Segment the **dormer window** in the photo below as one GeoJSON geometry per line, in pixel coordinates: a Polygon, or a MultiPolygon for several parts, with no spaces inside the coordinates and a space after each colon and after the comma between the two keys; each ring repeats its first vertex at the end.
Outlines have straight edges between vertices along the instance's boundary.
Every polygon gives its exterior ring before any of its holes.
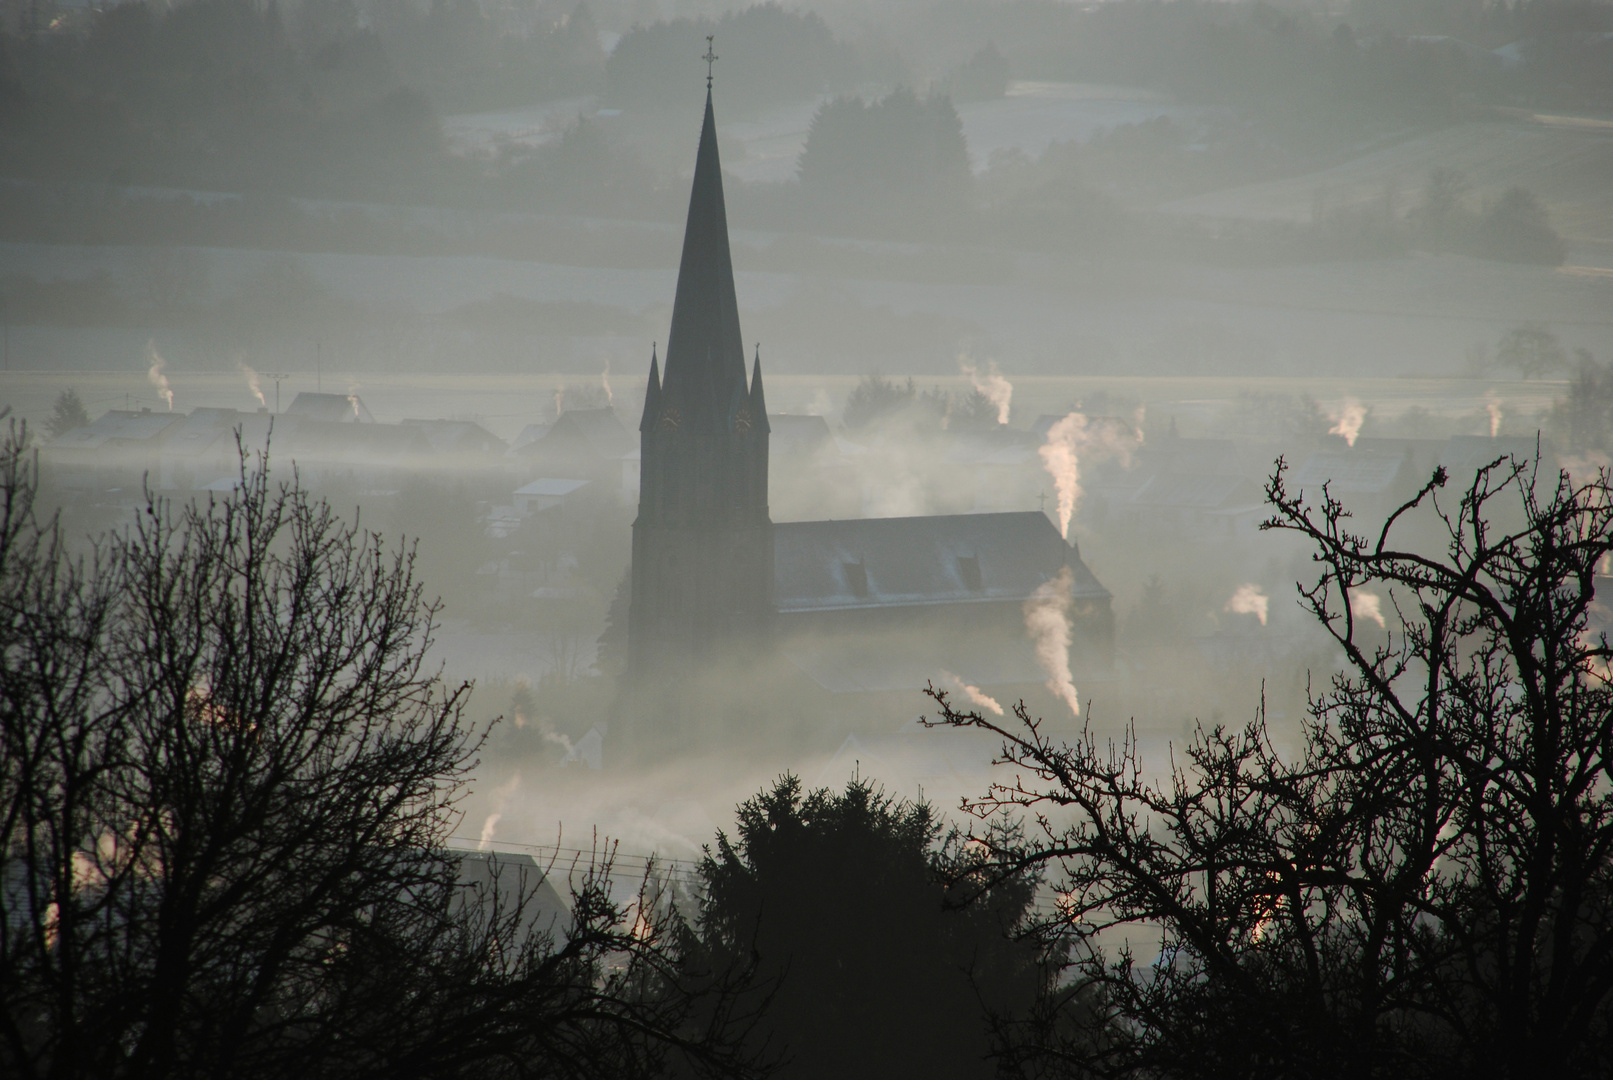
{"type": "Polygon", "coordinates": [[[978,555],[957,556],[956,562],[959,576],[965,589],[971,592],[977,592],[983,589],[978,555]]]}
{"type": "Polygon", "coordinates": [[[859,559],[858,561],[842,561],[842,569],[848,588],[854,596],[865,598],[869,595],[868,581],[865,564],[859,559]]]}

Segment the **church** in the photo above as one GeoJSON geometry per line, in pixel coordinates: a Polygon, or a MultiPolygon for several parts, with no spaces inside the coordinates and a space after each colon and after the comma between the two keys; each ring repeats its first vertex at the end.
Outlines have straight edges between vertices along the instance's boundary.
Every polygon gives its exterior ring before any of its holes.
{"type": "Polygon", "coordinates": [[[705,669],[764,671],[825,703],[867,708],[872,699],[888,698],[898,714],[917,715],[926,681],[1013,700],[1047,697],[1048,658],[1026,630],[1026,602],[1068,589],[1056,599],[1068,616],[1066,653],[1079,679],[1104,678],[1112,666],[1113,632],[1110,596],[1042,511],[774,523],[768,501],[770,430],[759,347],[747,364],[736,296],[712,99],[709,82],[665,356],[652,355],[640,431],[640,489],[632,540],[627,676],[631,687],[666,687],[705,669]]]}

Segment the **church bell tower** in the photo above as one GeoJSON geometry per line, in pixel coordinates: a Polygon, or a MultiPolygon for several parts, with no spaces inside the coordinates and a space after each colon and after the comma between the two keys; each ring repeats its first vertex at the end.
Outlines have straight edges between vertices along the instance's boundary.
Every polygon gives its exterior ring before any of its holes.
{"type": "Polygon", "coordinates": [[[733,276],[710,84],[698,149],[664,369],[653,353],[641,425],[640,507],[633,528],[628,672],[635,683],[688,672],[694,666],[754,649],[769,637],[773,613],[774,547],[767,492],[769,429],[758,353],[748,386],[733,276]]]}

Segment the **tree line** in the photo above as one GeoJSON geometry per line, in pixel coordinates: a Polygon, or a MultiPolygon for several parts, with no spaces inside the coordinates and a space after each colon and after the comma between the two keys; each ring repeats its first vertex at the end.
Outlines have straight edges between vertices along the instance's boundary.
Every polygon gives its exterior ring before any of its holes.
{"type": "MultiPolygon", "coordinates": [[[[1457,482],[1440,470],[1384,522],[1361,526],[1332,494],[1292,492],[1280,461],[1267,485],[1271,528],[1296,533],[1312,547],[1318,572],[1297,593],[1343,658],[1317,681],[1298,750],[1279,754],[1258,711],[1246,727],[1202,726],[1169,771],[1139,758],[1135,740],[1054,742],[1022,703],[1004,717],[963,710],[935,688],[929,724],[986,730],[1002,744],[994,785],[963,805],[967,827],[946,828],[935,810],[855,779],[843,791],[809,790],[789,775],[744,803],[701,860],[695,892],[681,894],[652,868],[631,898],[612,890],[612,848],[478,890],[448,840],[488,730],[464,718],[465,687],[442,684],[428,658],[438,607],[420,591],[412,553],[370,536],[244,454],[235,493],[177,507],[155,496],[126,528],[79,543],[41,511],[37,468],[15,428],[0,458],[0,1065],[16,1076],[942,1076],[1109,1077],[1606,1075],[1613,972],[1613,716],[1606,615],[1596,596],[1613,552],[1613,487],[1605,470],[1583,480],[1509,457],[1457,482]],[[565,921],[538,919],[542,884],[570,891],[565,921]]],[[[901,405],[917,395],[881,382],[864,396],[901,405]]]]}

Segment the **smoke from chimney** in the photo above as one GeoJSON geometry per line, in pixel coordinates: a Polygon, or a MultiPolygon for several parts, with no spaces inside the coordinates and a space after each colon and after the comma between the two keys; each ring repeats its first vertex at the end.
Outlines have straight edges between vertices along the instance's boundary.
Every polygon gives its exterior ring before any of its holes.
{"type": "Polygon", "coordinates": [[[997,407],[997,424],[1002,425],[1008,424],[1011,412],[1012,384],[1002,376],[995,361],[988,361],[984,375],[968,358],[959,357],[960,368],[970,381],[973,388],[997,407]]]}
{"type": "Polygon", "coordinates": [[[1022,606],[1027,630],[1034,640],[1037,659],[1049,677],[1046,686],[1069,707],[1073,715],[1080,716],[1079,700],[1069,663],[1069,652],[1072,636],[1072,628],[1069,615],[1073,577],[1067,565],[1056,578],[1043,583],[1022,606]]]}
{"type": "Polygon", "coordinates": [[[245,377],[248,387],[250,391],[261,407],[267,407],[267,403],[261,388],[260,378],[253,368],[243,362],[238,362],[238,367],[245,377]]]}
{"type": "Polygon", "coordinates": [[[966,682],[959,676],[943,669],[941,681],[950,689],[959,694],[971,704],[999,716],[1004,715],[1004,709],[997,701],[985,693],[978,687],[966,682]]]}
{"type": "Polygon", "coordinates": [[[174,396],[168,381],[163,372],[165,362],[158,352],[153,339],[149,340],[146,351],[150,366],[147,373],[149,382],[156,388],[158,397],[164,401],[168,410],[172,412],[174,396]]]}
{"type": "Polygon", "coordinates": [[[485,819],[481,829],[477,850],[488,850],[494,837],[497,826],[503,815],[503,810],[509,799],[520,784],[520,774],[516,773],[505,783],[494,789],[491,794],[494,809],[485,819]]]}
{"type": "Polygon", "coordinates": [[[1375,594],[1354,591],[1351,595],[1350,606],[1352,615],[1358,618],[1374,621],[1381,629],[1386,629],[1386,621],[1381,609],[1381,598],[1375,594]]]}
{"type": "Polygon", "coordinates": [[[1224,610],[1231,613],[1255,615],[1262,626],[1267,625],[1269,604],[1269,598],[1258,584],[1247,583],[1240,586],[1226,604],[1224,610]]]}
{"type": "Polygon", "coordinates": [[[1344,438],[1348,446],[1353,447],[1357,439],[1367,413],[1365,406],[1356,398],[1347,398],[1334,426],[1329,429],[1329,434],[1340,435],[1344,438]]]}
{"type": "Polygon", "coordinates": [[[1116,457],[1129,468],[1131,452],[1144,440],[1140,427],[1128,430],[1114,423],[1093,423],[1078,411],[1073,411],[1049,428],[1047,440],[1039,449],[1044,466],[1054,480],[1060,533],[1068,540],[1070,523],[1081,499],[1080,464],[1083,455],[1101,460],[1107,457],[1116,457]]]}

